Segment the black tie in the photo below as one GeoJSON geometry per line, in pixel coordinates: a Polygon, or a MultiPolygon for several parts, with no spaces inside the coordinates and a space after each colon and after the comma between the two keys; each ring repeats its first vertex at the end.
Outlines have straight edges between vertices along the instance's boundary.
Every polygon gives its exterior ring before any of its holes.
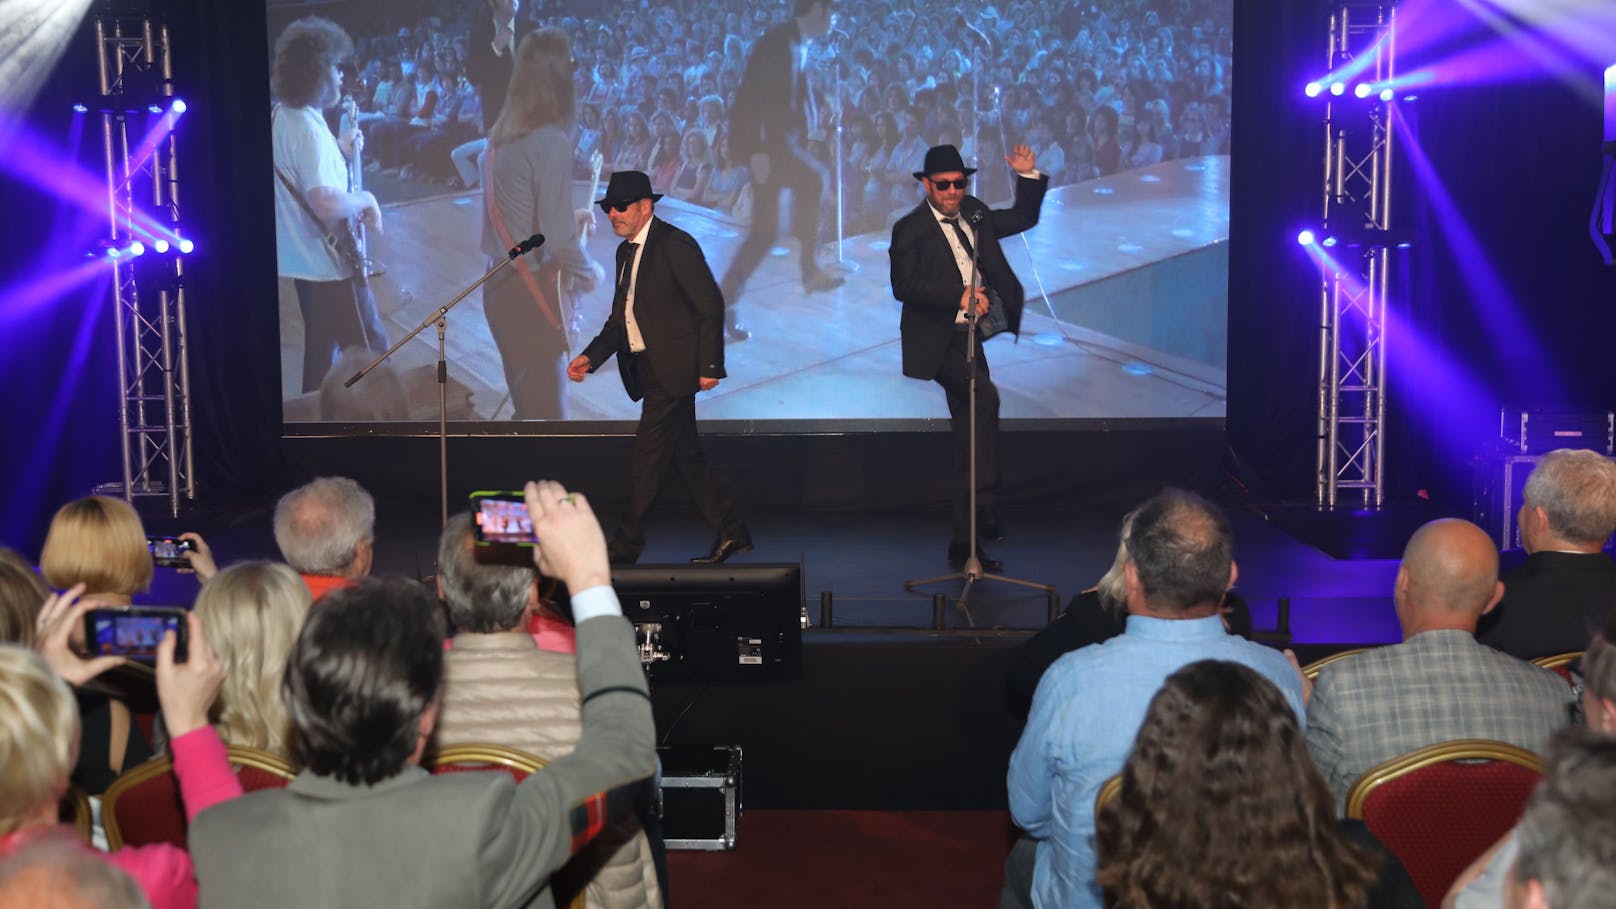
{"type": "Polygon", "coordinates": [[[619,272],[617,288],[615,296],[620,299],[626,299],[631,275],[634,255],[638,247],[638,243],[626,242],[620,245],[618,253],[618,266],[619,272]]]}
{"type": "Polygon", "coordinates": [[[975,258],[975,253],[974,248],[970,240],[960,224],[957,217],[942,219],[951,226],[958,240],[969,258],[975,258]]]}

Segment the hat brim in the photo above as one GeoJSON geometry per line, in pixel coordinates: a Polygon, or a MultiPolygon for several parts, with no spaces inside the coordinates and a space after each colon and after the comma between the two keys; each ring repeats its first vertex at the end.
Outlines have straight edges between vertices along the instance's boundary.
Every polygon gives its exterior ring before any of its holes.
{"type": "MultiPolygon", "coordinates": [[[[912,172],[915,179],[920,180],[930,177],[932,174],[920,171],[912,172]]],[[[968,177],[977,172],[976,168],[965,167],[960,169],[964,176],[968,177]]],[[[952,172],[950,171],[937,171],[933,173],[952,172]]]]}
{"type": "Polygon", "coordinates": [[[641,199],[647,198],[654,202],[659,201],[664,195],[660,193],[652,193],[645,196],[638,196],[632,199],[615,199],[608,197],[597,200],[596,205],[604,205],[608,204],[617,205],[624,205],[639,201],[641,199]]]}

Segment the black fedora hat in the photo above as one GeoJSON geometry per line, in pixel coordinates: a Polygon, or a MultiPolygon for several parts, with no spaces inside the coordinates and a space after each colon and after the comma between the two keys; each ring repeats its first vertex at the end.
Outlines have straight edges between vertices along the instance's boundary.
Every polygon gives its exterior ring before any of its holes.
{"type": "Polygon", "coordinates": [[[600,205],[615,205],[632,203],[648,197],[654,202],[662,198],[662,194],[652,192],[650,180],[646,174],[638,171],[617,171],[612,174],[604,197],[596,202],[600,205]]]}
{"type": "Polygon", "coordinates": [[[965,166],[959,151],[955,146],[950,144],[931,147],[926,153],[922,170],[912,173],[917,180],[939,173],[961,172],[967,176],[975,173],[976,169],[965,166]]]}

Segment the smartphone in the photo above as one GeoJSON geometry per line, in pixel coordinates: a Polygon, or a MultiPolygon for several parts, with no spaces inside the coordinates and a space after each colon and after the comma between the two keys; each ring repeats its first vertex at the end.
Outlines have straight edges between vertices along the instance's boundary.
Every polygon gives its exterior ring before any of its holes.
{"type": "Polygon", "coordinates": [[[193,541],[171,536],[147,536],[148,546],[156,567],[183,568],[189,567],[189,562],[182,554],[196,550],[193,541]]]}
{"type": "Polygon", "coordinates": [[[158,645],[165,631],[174,630],[177,636],[175,662],[186,662],[188,652],[188,628],[185,609],[178,607],[93,608],[85,614],[85,640],[91,656],[110,655],[122,656],[145,663],[155,663],[158,645]]]}
{"type": "Polygon", "coordinates": [[[475,539],[479,545],[503,544],[508,545],[532,546],[538,543],[522,492],[498,491],[480,491],[472,493],[470,498],[475,539]]]}

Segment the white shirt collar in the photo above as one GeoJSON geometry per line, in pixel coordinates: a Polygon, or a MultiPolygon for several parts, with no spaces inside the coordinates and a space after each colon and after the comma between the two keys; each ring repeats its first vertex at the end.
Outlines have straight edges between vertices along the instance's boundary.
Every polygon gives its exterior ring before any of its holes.
{"type": "Polygon", "coordinates": [[[630,240],[631,243],[637,244],[640,250],[643,250],[652,223],[655,219],[654,214],[630,240]]]}

